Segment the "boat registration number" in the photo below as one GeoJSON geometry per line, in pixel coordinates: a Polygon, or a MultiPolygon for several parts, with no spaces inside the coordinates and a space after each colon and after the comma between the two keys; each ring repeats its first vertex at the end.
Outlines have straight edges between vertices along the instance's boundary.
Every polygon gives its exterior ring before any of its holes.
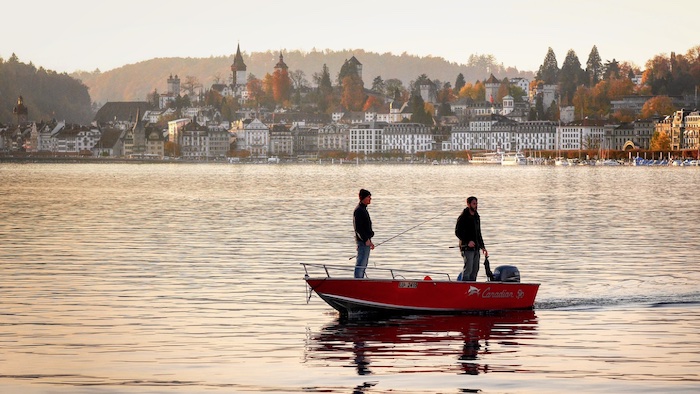
{"type": "Polygon", "coordinates": [[[400,281],[398,285],[399,288],[417,288],[417,282],[409,281],[400,281]]]}

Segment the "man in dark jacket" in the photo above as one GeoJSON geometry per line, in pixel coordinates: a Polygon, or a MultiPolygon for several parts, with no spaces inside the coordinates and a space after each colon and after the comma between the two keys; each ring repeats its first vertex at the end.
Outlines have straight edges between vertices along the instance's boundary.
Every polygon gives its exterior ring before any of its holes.
{"type": "Polygon", "coordinates": [[[375,246],[371,239],[374,235],[372,228],[372,223],[366,207],[371,203],[371,194],[368,190],[360,189],[359,194],[359,203],[355,209],[353,215],[353,222],[357,247],[356,264],[354,274],[354,278],[363,278],[365,274],[365,268],[367,267],[370,250],[373,250],[375,246]]]}
{"type": "Polygon", "coordinates": [[[467,206],[459,217],[456,224],[455,230],[455,234],[459,239],[460,250],[464,261],[464,265],[462,275],[462,281],[475,281],[478,273],[480,261],[480,255],[479,251],[483,250],[485,257],[489,256],[484,244],[481,231],[479,214],[477,213],[478,201],[476,197],[471,196],[467,200],[467,206]]]}

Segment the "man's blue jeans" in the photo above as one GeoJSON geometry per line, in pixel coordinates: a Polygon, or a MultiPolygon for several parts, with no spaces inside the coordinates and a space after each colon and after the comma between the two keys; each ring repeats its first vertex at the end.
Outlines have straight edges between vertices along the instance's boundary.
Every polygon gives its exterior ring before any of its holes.
{"type": "Polygon", "coordinates": [[[365,275],[365,269],[368,264],[368,260],[370,252],[370,246],[365,245],[365,242],[357,241],[357,251],[356,264],[354,272],[354,278],[363,278],[365,275]]]}

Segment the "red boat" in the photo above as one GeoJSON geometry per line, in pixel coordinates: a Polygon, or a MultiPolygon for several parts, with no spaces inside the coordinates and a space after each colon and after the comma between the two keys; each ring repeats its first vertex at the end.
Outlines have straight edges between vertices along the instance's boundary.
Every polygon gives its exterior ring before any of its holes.
{"type": "Polygon", "coordinates": [[[494,272],[496,280],[487,282],[457,281],[451,280],[449,274],[437,273],[419,274],[420,279],[410,279],[405,276],[416,276],[417,271],[371,268],[367,268],[367,273],[382,273],[388,278],[364,278],[332,277],[330,272],[344,267],[321,264],[303,264],[306,272],[305,280],[312,291],[319,295],[325,302],[345,316],[370,313],[391,314],[448,314],[533,309],[539,283],[520,283],[517,268],[510,266],[497,267],[494,272]],[[325,273],[325,275],[309,276],[310,269],[325,273]],[[430,275],[436,276],[444,279],[433,280],[430,275]]]}

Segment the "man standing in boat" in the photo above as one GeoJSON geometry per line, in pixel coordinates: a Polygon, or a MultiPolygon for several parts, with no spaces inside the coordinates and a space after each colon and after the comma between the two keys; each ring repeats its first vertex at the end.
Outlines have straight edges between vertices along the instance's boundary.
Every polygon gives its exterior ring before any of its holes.
{"type": "Polygon", "coordinates": [[[359,203],[355,209],[353,215],[353,222],[357,247],[356,264],[354,274],[354,278],[363,278],[365,274],[365,268],[367,267],[370,250],[373,250],[375,246],[371,239],[374,235],[372,228],[372,223],[366,207],[371,203],[371,194],[368,190],[360,189],[359,194],[359,203]]]}
{"type": "Polygon", "coordinates": [[[476,197],[471,196],[466,199],[467,206],[458,218],[455,229],[455,233],[459,240],[459,246],[464,261],[464,265],[462,275],[462,281],[475,281],[478,273],[480,261],[480,250],[483,250],[485,257],[488,257],[488,253],[485,247],[482,236],[480,224],[480,218],[477,211],[478,201],[476,197]]]}

